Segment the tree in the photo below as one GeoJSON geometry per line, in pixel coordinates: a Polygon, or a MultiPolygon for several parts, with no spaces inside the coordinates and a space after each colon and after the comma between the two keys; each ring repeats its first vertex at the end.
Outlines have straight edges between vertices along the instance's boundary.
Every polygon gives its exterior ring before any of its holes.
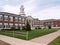
{"type": "Polygon", "coordinates": [[[51,29],[51,25],[48,25],[48,28],[51,29]]]}
{"type": "Polygon", "coordinates": [[[28,21],[27,20],[26,27],[26,31],[31,31],[31,27],[28,21]]]}
{"type": "Polygon", "coordinates": [[[26,27],[24,26],[22,26],[22,30],[26,30],[26,27]]]}

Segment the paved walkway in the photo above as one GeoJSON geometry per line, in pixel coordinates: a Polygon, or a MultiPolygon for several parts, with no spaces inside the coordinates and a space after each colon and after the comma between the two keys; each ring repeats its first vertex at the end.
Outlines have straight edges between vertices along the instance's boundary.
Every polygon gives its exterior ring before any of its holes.
{"type": "Polygon", "coordinates": [[[8,43],[12,45],[45,45],[45,44],[33,42],[23,40],[15,38],[2,35],[0,35],[0,40],[1,40],[8,43]]]}
{"type": "Polygon", "coordinates": [[[58,31],[53,33],[43,36],[30,40],[30,41],[39,43],[43,43],[47,45],[48,44],[60,35],[60,30],[58,31]]]}
{"type": "Polygon", "coordinates": [[[4,41],[12,45],[46,45],[52,41],[53,40],[60,35],[60,30],[58,31],[53,33],[40,37],[27,41],[20,39],[15,38],[2,35],[0,35],[0,40],[4,41]]]}

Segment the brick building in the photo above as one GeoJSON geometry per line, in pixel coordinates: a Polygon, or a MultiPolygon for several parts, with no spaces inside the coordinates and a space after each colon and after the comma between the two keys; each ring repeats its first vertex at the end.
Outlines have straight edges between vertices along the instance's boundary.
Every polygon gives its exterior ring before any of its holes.
{"type": "Polygon", "coordinates": [[[23,5],[22,5],[20,9],[20,14],[19,15],[10,13],[4,12],[0,12],[0,29],[5,28],[3,29],[8,29],[14,26],[15,27],[17,28],[19,25],[21,27],[25,25],[25,15],[23,5]]]}
{"type": "Polygon", "coordinates": [[[14,26],[14,27],[18,28],[19,25],[22,29],[22,26],[26,26],[25,25],[28,19],[29,24],[30,22],[31,29],[35,29],[36,27],[39,28],[37,27],[42,28],[48,28],[49,24],[52,28],[60,28],[60,20],[52,19],[46,20],[42,20],[36,19],[30,16],[26,16],[24,12],[24,8],[23,5],[21,5],[20,12],[19,14],[15,14],[6,12],[0,12],[0,29],[4,29],[2,28],[7,29],[9,29],[14,26]]]}
{"type": "Polygon", "coordinates": [[[48,28],[49,24],[52,28],[60,28],[60,20],[52,19],[48,19],[50,20],[44,20],[40,22],[43,22],[42,26],[43,24],[43,28],[48,28]]]}
{"type": "Polygon", "coordinates": [[[26,16],[24,12],[24,8],[23,5],[21,5],[20,12],[19,14],[15,14],[6,12],[0,12],[0,29],[9,29],[13,27],[19,28],[17,27],[20,26],[22,28],[23,25],[24,27],[28,19],[29,24],[30,22],[31,29],[35,29],[35,28],[40,26],[40,20],[38,19],[36,19],[30,16],[26,16]]]}

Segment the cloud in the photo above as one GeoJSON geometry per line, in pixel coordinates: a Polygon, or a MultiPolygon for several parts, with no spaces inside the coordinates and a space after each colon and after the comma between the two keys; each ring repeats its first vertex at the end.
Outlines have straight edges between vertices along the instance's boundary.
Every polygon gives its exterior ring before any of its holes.
{"type": "Polygon", "coordinates": [[[35,0],[27,0],[27,1],[23,3],[23,4],[25,8],[25,13],[28,15],[32,14],[37,6],[37,3],[36,5],[35,0]]]}
{"type": "MultiPolygon", "coordinates": [[[[25,14],[28,15],[32,14],[34,11],[36,7],[36,3],[33,3],[36,1],[32,0],[26,0],[24,3],[24,0],[22,4],[24,5],[25,10],[25,14]]],[[[11,5],[7,4],[7,5],[2,6],[4,12],[9,12],[17,14],[16,13],[18,14],[20,12],[20,8],[21,4],[19,5],[13,5],[15,6],[11,5]]]]}
{"type": "Polygon", "coordinates": [[[60,0],[5,0],[5,3],[3,4],[4,3],[0,3],[4,5],[0,6],[2,7],[4,12],[8,12],[12,13],[19,14],[20,10],[21,3],[22,5],[23,3],[25,10],[25,14],[28,15],[32,16],[33,17],[41,19],[41,20],[44,19],[57,18],[55,19],[60,18],[59,15],[60,17],[60,12],[59,14],[60,10],[60,3],[57,2],[60,2],[60,0]],[[59,4],[59,5],[58,6],[58,4],[59,4]]]}
{"type": "Polygon", "coordinates": [[[17,6],[5,5],[4,7],[3,5],[3,10],[4,12],[8,12],[18,14],[20,10],[19,6],[17,6]]]}
{"type": "Polygon", "coordinates": [[[34,14],[33,13],[33,17],[37,18],[37,16],[40,20],[47,19],[59,19],[60,17],[60,6],[55,6],[57,7],[50,7],[40,11],[34,14]]]}
{"type": "Polygon", "coordinates": [[[4,0],[7,1],[9,0],[4,0]]]}

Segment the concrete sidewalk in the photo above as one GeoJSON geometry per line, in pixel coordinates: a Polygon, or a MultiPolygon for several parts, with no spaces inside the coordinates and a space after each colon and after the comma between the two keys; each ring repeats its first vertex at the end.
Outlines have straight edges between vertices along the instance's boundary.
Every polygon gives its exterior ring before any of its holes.
{"type": "Polygon", "coordinates": [[[60,30],[58,31],[53,33],[43,36],[30,40],[30,41],[39,43],[43,43],[47,45],[48,44],[52,41],[59,36],[60,36],[60,30]]]}
{"type": "Polygon", "coordinates": [[[8,43],[12,45],[46,45],[52,41],[53,40],[60,35],[60,30],[58,31],[53,33],[43,36],[33,39],[28,41],[20,39],[15,38],[2,35],[0,35],[0,40],[1,40],[8,43]]]}
{"type": "Polygon", "coordinates": [[[0,35],[0,40],[1,40],[8,43],[12,45],[45,45],[45,44],[33,42],[23,40],[15,38],[2,35],[0,35]]]}

